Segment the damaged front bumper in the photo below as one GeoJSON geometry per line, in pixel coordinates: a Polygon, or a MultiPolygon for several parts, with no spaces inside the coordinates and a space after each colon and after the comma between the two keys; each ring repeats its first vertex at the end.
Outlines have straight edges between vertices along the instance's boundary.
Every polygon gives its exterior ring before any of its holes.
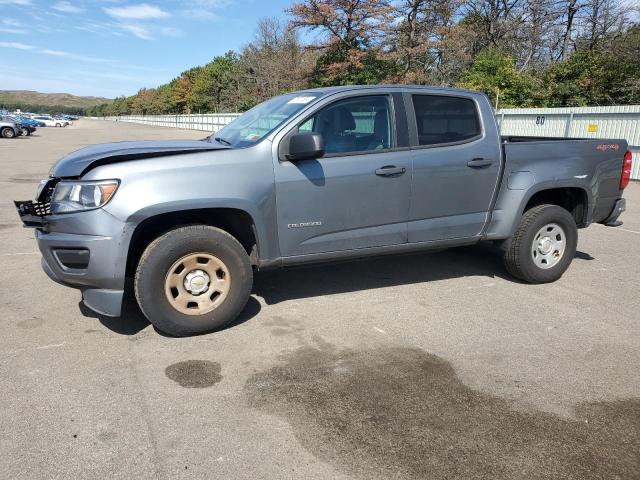
{"type": "Polygon", "coordinates": [[[128,244],[125,225],[106,211],[99,209],[83,212],[52,215],[48,201],[15,201],[15,206],[25,227],[34,228],[37,242],[42,255],[42,268],[51,279],[60,284],[81,290],[84,304],[95,311],[106,316],[119,316],[121,312],[126,266],[126,251],[128,244]],[[87,233],[88,228],[92,230],[91,234],[87,233]]]}

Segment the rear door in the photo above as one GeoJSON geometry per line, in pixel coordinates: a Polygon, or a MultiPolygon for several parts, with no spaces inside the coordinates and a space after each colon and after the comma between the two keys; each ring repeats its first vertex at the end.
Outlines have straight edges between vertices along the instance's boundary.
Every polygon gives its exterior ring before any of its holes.
{"type": "Polygon", "coordinates": [[[488,103],[477,95],[454,92],[449,93],[425,94],[415,91],[406,95],[411,125],[413,170],[412,192],[408,228],[408,242],[420,242],[475,237],[481,233],[487,220],[498,179],[501,166],[501,146],[492,111],[488,103]]]}
{"type": "Polygon", "coordinates": [[[411,183],[411,162],[402,96],[383,93],[368,93],[356,95],[343,95],[337,99],[326,102],[286,134],[310,131],[322,133],[324,139],[326,154],[320,159],[291,162],[281,158],[274,158],[278,228],[281,256],[289,256],[329,252],[406,243],[411,183]],[[395,122],[397,114],[401,120],[403,133],[399,135],[395,122]]]}

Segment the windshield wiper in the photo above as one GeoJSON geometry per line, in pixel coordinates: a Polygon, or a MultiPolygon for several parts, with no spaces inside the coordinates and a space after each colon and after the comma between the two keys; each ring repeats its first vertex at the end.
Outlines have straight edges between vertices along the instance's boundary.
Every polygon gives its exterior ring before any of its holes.
{"type": "Polygon", "coordinates": [[[224,144],[228,146],[232,146],[232,143],[229,141],[223,138],[219,137],[216,137],[213,139],[220,143],[224,144]]]}

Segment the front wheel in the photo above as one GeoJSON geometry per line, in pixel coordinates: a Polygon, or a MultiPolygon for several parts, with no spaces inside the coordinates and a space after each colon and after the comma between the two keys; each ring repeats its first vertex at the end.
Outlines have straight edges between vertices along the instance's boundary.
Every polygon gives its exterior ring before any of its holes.
{"type": "Polygon", "coordinates": [[[217,228],[203,225],[195,225],[175,229],[158,238],[147,247],[140,260],[135,276],[135,294],[140,307],[149,321],[161,331],[177,336],[184,336],[202,333],[218,329],[233,321],[245,306],[252,288],[253,274],[248,255],[240,243],[226,232],[217,228]]]}
{"type": "Polygon", "coordinates": [[[31,134],[30,130],[26,128],[23,128],[22,131],[22,135],[26,136],[30,136],[31,134]]]}
{"type": "Polygon", "coordinates": [[[1,130],[0,133],[3,138],[14,138],[16,135],[15,131],[11,128],[5,128],[1,130]]]}
{"type": "Polygon", "coordinates": [[[539,205],[525,212],[509,244],[504,256],[505,265],[508,272],[515,277],[530,283],[545,283],[552,282],[560,278],[568,268],[575,254],[577,245],[577,228],[573,216],[564,208],[554,205],[539,205]]]}

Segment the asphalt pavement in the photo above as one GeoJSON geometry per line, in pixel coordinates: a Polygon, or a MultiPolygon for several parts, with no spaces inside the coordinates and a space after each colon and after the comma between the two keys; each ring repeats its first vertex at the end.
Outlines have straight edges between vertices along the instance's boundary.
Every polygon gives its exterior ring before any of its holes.
{"type": "Polygon", "coordinates": [[[506,273],[496,252],[486,246],[258,273],[252,298],[236,324],[220,332],[189,338],[170,338],[154,330],[130,301],[120,319],[100,318],[80,306],[80,292],[52,283],[41,270],[33,231],[21,227],[11,200],[33,198],[37,184],[57,159],[77,148],[95,143],[134,139],[203,138],[200,132],[80,119],[71,127],[40,129],[34,137],[0,141],[0,297],[2,330],[0,341],[0,479],[62,478],[392,479],[536,479],[640,478],[640,184],[634,183],[627,189],[628,210],[619,229],[595,225],[580,231],[578,251],[569,271],[557,283],[533,286],[513,281],[506,273]]]}

